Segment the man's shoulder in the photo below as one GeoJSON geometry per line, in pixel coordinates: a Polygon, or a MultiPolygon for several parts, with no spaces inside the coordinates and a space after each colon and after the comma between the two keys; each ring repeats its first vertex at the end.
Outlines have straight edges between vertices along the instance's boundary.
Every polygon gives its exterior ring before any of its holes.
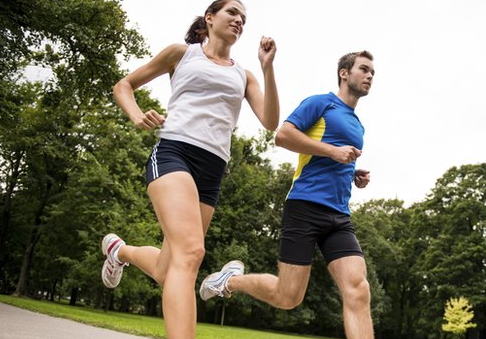
{"type": "Polygon", "coordinates": [[[332,106],[335,101],[335,97],[336,96],[331,93],[327,93],[329,94],[316,94],[309,96],[302,100],[301,104],[299,105],[303,108],[307,108],[308,109],[313,108],[318,110],[319,111],[326,110],[331,106],[332,106]]]}
{"type": "Polygon", "coordinates": [[[333,95],[332,93],[321,93],[317,94],[310,95],[304,100],[328,100],[332,99],[333,95]]]}
{"type": "Polygon", "coordinates": [[[331,93],[323,94],[314,94],[309,96],[305,98],[302,102],[313,103],[323,104],[330,103],[334,102],[336,96],[333,93],[329,92],[331,93]]]}

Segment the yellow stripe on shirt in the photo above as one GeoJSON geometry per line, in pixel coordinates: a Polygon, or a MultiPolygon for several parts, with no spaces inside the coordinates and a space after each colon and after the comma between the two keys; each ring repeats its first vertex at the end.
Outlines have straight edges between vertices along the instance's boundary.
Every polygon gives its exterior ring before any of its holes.
{"type": "MultiPolygon", "coordinates": [[[[325,132],[326,126],[325,120],[321,117],[312,127],[305,132],[306,135],[312,139],[318,141],[322,141],[323,136],[325,132]]],[[[299,154],[299,158],[298,165],[294,174],[292,182],[293,183],[299,178],[301,174],[304,167],[309,163],[312,158],[312,155],[306,154],[299,154]]]]}

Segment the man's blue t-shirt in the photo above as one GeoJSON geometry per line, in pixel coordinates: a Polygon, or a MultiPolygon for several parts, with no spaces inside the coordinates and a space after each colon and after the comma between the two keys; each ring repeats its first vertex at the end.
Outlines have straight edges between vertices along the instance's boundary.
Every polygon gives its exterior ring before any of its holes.
{"type": "MultiPolygon", "coordinates": [[[[347,105],[334,94],[315,95],[305,99],[286,120],[294,125],[301,131],[314,140],[319,140],[337,146],[350,145],[362,151],[363,143],[364,128],[355,113],[353,108],[347,105]]],[[[309,201],[324,205],[335,210],[349,215],[349,200],[351,196],[351,186],[354,179],[355,162],[344,164],[337,162],[330,158],[303,154],[299,154],[299,161],[294,176],[292,186],[286,199],[295,199],[309,201]]]]}

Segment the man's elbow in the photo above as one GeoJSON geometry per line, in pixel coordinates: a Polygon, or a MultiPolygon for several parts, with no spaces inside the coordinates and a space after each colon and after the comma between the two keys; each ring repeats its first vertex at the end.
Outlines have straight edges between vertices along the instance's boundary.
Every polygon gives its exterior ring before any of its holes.
{"type": "Polygon", "coordinates": [[[275,136],[274,142],[275,140],[275,145],[280,147],[284,147],[285,142],[285,138],[281,130],[278,130],[275,136]]]}

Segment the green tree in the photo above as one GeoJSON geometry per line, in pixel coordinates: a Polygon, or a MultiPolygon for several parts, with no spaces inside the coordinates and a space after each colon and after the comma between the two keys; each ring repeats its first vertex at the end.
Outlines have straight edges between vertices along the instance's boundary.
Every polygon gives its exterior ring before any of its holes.
{"type": "Polygon", "coordinates": [[[468,295],[470,300],[475,306],[475,313],[478,320],[478,327],[472,330],[472,335],[479,336],[480,331],[484,331],[483,325],[485,320],[486,296],[484,292],[484,284],[486,280],[486,268],[484,264],[484,255],[486,251],[486,164],[477,164],[451,168],[442,177],[438,179],[434,188],[426,200],[415,208],[415,216],[413,222],[414,231],[422,249],[412,270],[417,279],[417,283],[421,288],[417,303],[420,307],[416,327],[420,334],[427,338],[439,338],[442,334],[441,327],[442,307],[451,295],[468,295]]]}
{"type": "Polygon", "coordinates": [[[470,321],[474,318],[474,311],[472,310],[472,306],[467,299],[463,297],[457,298],[451,298],[447,301],[443,319],[448,323],[442,324],[442,330],[446,332],[450,332],[454,334],[464,334],[470,328],[474,328],[478,325],[470,321]]]}
{"type": "MultiPolygon", "coordinates": [[[[78,165],[71,168],[71,173],[59,200],[51,205],[46,214],[45,223],[50,231],[44,235],[39,245],[38,256],[47,255],[56,260],[40,260],[34,271],[46,272],[49,268],[49,286],[53,286],[55,282],[64,282],[63,287],[71,291],[71,302],[75,305],[77,293],[80,297],[92,299],[97,307],[101,307],[105,294],[98,274],[103,260],[99,247],[100,240],[107,232],[116,232],[122,234],[127,241],[134,244],[152,244],[158,246],[161,241],[159,229],[146,195],[144,178],[145,162],[156,139],[151,132],[136,131],[131,123],[111,104],[84,117],[83,129],[85,138],[89,140],[89,145],[77,156],[78,165]],[[57,264],[65,263],[66,268],[62,270],[57,264]]],[[[142,295],[136,303],[143,302],[146,296],[160,293],[158,287],[137,270],[123,279],[120,287],[112,294],[114,301],[109,307],[116,307],[123,310],[130,310],[129,300],[142,295]]],[[[142,107],[150,106],[162,111],[156,102],[149,102],[146,92],[139,90],[136,94],[142,107]]]]}
{"type": "Polygon", "coordinates": [[[28,123],[29,117],[41,93],[41,86],[37,84],[18,84],[14,82],[0,82],[0,176],[1,180],[0,219],[0,267],[2,268],[0,278],[0,292],[12,289],[12,278],[6,273],[16,270],[19,265],[15,248],[25,235],[25,217],[27,211],[21,216],[16,216],[15,210],[22,209],[18,204],[19,181],[23,180],[26,176],[25,165],[25,157],[28,147],[29,130],[28,123]],[[23,117],[20,112],[24,113],[23,117]]]}
{"type": "Polygon", "coordinates": [[[101,99],[100,94],[108,94],[111,87],[121,75],[118,56],[122,56],[127,59],[133,56],[141,57],[148,53],[143,38],[135,29],[127,28],[127,17],[117,0],[10,0],[0,2],[0,57],[1,63],[0,74],[3,76],[22,69],[26,65],[38,65],[52,70],[56,77],[53,81],[57,83],[66,82],[75,83],[80,95],[77,99],[101,99]]]}
{"type": "MultiPolygon", "coordinates": [[[[143,38],[134,30],[126,27],[127,19],[118,1],[88,0],[55,1],[51,0],[16,0],[0,2],[1,43],[0,56],[1,65],[0,74],[0,103],[2,155],[2,220],[0,226],[0,259],[5,263],[8,248],[25,247],[16,290],[18,294],[27,294],[27,282],[36,247],[46,225],[46,216],[52,205],[58,202],[73,170],[79,164],[78,155],[89,147],[92,140],[84,130],[85,116],[111,102],[111,87],[122,75],[118,57],[141,56],[147,52],[143,44],[143,38]],[[35,88],[30,88],[28,93],[24,89],[29,87],[19,84],[24,65],[35,65],[50,70],[51,77],[35,88]],[[30,235],[22,234],[27,241],[14,241],[9,235],[16,224],[19,229],[30,229],[30,235]],[[18,205],[14,207],[13,198],[18,205]],[[15,208],[22,213],[13,212],[15,208]]],[[[0,286],[11,286],[3,282],[0,286]]]]}

